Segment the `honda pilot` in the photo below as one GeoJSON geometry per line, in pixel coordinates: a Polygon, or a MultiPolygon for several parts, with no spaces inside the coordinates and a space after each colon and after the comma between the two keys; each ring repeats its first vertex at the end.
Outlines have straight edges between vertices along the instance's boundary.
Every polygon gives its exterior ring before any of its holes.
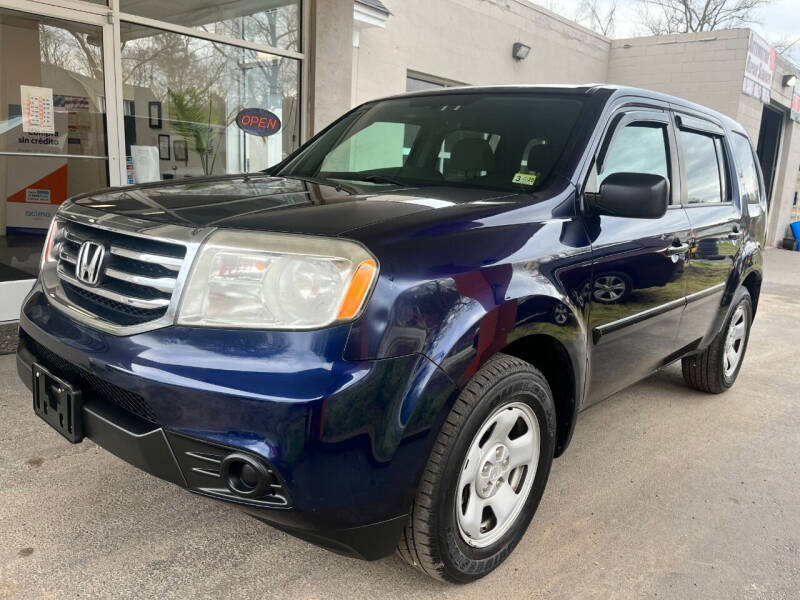
{"type": "Polygon", "coordinates": [[[231,503],[266,523],[340,553],[372,560],[395,553],[434,578],[463,583],[482,577],[502,563],[522,537],[544,494],[552,461],[567,449],[581,410],[678,360],[688,387],[716,394],[731,388],[741,370],[760,291],[766,210],[763,180],[745,128],[719,113],[677,98],[638,89],[609,86],[548,87],[520,86],[434,90],[369,102],[347,113],[269,171],[113,188],[74,197],[60,208],[47,234],[39,278],[22,307],[17,360],[19,375],[32,391],[35,414],[74,444],[87,437],[127,462],[193,493],[231,503]]]}

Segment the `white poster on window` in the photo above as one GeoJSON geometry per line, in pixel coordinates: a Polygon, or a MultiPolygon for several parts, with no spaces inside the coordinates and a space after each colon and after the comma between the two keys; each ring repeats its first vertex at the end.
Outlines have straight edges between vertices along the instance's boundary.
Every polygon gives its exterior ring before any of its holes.
{"type": "Polygon", "coordinates": [[[144,183],[158,181],[160,180],[159,160],[159,151],[158,147],[152,146],[141,146],[131,145],[131,151],[135,183],[139,184],[144,183]]]}
{"type": "Polygon", "coordinates": [[[770,45],[752,30],[750,34],[746,64],[742,90],[744,94],[758,99],[765,103],[770,102],[772,80],[775,64],[776,51],[770,45]]]}
{"type": "Polygon", "coordinates": [[[55,123],[53,97],[53,90],[50,88],[22,85],[20,86],[22,121],[23,133],[36,133],[55,134],[55,123]]]}

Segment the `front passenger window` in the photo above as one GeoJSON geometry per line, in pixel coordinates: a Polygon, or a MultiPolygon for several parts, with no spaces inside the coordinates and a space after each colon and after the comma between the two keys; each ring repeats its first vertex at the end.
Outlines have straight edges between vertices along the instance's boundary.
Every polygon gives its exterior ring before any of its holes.
{"type": "Polygon", "coordinates": [[[597,192],[604,179],[615,173],[642,173],[658,175],[662,176],[669,180],[669,158],[666,125],[660,123],[638,122],[626,126],[616,134],[606,154],[602,169],[598,171],[596,165],[592,172],[591,178],[587,186],[587,191],[597,192]]]}

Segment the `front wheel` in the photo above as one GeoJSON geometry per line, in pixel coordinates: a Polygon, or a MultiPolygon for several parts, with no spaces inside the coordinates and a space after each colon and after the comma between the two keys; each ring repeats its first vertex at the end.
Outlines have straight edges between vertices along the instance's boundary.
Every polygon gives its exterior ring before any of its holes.
{"type": "Polygon", "coordinates": [[[538,370],[524,360],[498,353],[473,376],[458,398],[440,432],[428,462],[405,530],[397,550],[404,560],[432,576],[450,582],[465,583],[482,577],[502,563],[520,540],[536,510],[545,488],[554,452],[556,423],[554,403],[548,382],[538,370]]]}
{"type": "Polygon", "coordinates": [[[752,303],[748,290],[741,287],[734,298],[732,309],[724,326],[704,351],[682,359],[682,371],[685,382],[692,388],[711,393],[721,393],[733,385],[741,368],[747,346],[752,318],[752,303]]]}

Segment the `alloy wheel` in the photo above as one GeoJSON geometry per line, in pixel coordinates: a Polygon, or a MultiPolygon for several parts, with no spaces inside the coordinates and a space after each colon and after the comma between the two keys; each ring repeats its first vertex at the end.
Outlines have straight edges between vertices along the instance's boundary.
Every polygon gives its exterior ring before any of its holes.
{"type": "Polygon", "coordinates": [[[603,275],[596,278],[594,284],[594,296],[596,300],[607,303],[613,302],[618,300],[625,294],[627,285],[625,281],[620,277],[616,275],[603,275]]]}

